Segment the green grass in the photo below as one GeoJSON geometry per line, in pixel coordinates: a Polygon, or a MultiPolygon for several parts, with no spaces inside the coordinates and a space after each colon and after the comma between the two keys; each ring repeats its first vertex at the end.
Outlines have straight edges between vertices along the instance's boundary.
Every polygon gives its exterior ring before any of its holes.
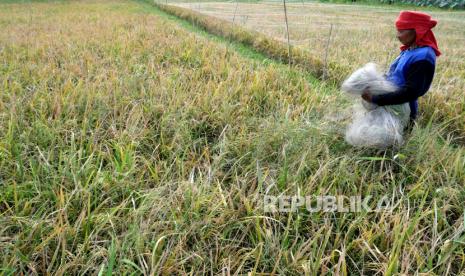
{"type": "Polygon", "coordinates": [[[335,120],[351,104],[334,87],[318,82],[303,71],[265,58],[247,47],[207,34],[144,3],[127,1],[82,1],[63,4],[33,4],[26,9],[23,4],[1,4],[0,11],[0,67],[0,218],[0,269],[3,274],[185,274],[189,273],[350,274],[456,274],[464,269],[464,202],[465,151],[448,136],[447,124],[427,123],[415,127],[400,150],[377,151],[353,149],[343,141],[344,120],[335,120]],[[267,194],[389,196],[394,207],[378,213],[264,213],[262,198],[267,194]]]}

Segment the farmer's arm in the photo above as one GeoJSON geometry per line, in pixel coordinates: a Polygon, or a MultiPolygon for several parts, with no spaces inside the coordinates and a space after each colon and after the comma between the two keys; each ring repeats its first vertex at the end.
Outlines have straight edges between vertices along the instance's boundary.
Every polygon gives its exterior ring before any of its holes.
{"type": "Polygon", "coordinates": [[[428,61],[422,60],[411,64],[408,69],[406,73],[406,81],[404,86],[395,92],[379,95],[372,95],[371,101],[379,106],[400,104],[412,101],[425,94],[429,88],[432,81],[435,69],[434,65],[428,61]]]}

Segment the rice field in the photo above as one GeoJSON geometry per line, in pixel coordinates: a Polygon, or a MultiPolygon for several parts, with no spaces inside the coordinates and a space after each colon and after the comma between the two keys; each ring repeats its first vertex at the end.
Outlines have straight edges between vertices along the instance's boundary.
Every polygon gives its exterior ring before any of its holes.
{"type": "MultiPolygon", "coordinates": [[[[349,72],[342,72],[345,75],[369,62],[375,62],[386,70],[398,54],[400,44],[396,37],[394,22],[401,8],[388,6],[333,4],[294,1],[287,4],[289,31],[289,37],[292,45],[306,50],[319,59],[340,64],[349,69],[349,72]]],[[[437,38],[440,49],[443,54],[438,60],[435,77],[431,88],[426,97],[421,99],[421,108],[428,119],[443,121],[447,120],[454,122],[451,131],[458,130],[460,137],[465,137],[465,62],[465,11],[448,11],[422,9],[440,22],[433,30],[437,38]]],[[[261,1],[257,3],[233,2],[175,2],[169,4],[179,6],[222,19],[248,29],[258,31],[283,42],[287,42],[287,36],[283,4],[278,2],[261,1]]],[[[330,74],[341,74],[341,72],[328,70],[330,74]]],[[[417,6],[410,9],[419,9],[417,6]]]]}
{"type": "MultiPolygon", "coordinates": [[[[306,71],[271,60],[247,47],[209,34],[161,11],[148,2],[123,0],[72,1],[0,3],[0,207],[0,274],[9,275],[96,275],[222,274],[285,275],[458,275],[465,270],[465,225],[464,216],[465,150],[450,133],[447,122],[423,120],[408,133],[403,148],[384,151],[352,148],[344,142],[343,131],[350,103],[336,87],[312,77],[306,71]],[[386,208],[376,212],[267,212],[263,207],[264,197],[279,195],[335,195],[387,198],[386,208]]],[[[432,109],[433,95],[425,105],[432,109]]]]}

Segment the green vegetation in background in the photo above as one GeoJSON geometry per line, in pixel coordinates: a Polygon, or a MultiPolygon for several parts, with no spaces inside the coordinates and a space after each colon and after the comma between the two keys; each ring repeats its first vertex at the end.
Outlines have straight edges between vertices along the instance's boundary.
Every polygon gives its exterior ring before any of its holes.
{"type": "Polygon", "coordinates": [[[351,3],[355,4],[359,3],[377,5],[381,4],[385,4],[404,7],[412,6],[431,7],[435,7],[443,9],[465,9],[465,0],[320,0],[320,2],[339,3],[351,3]]]}

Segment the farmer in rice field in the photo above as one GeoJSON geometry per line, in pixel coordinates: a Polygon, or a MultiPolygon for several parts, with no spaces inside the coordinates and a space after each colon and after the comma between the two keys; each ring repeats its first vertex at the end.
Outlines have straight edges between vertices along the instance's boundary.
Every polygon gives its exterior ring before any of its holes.
{"type": "Polygon", "coordinates": [[[380,106],[391,105],[396,105],[408,102],[411,110],[410,117],[410,121],[412,124],[418,114],[418,104],[417,99],[425,94],[429,89],[434,76],[436,57],[440,56],[440,52],[434,35],[431,29],[436,26],[437,21],[430,18],[432,17],[425,13],[409,11],[401,11],[395,23],[397,30],[397,37],[402,44],[400,55],[393,61],[386,78],[395,84],[400,88],[395,92],[379,95],[372,95],[369,90],[365,90],[361,97],[365,100],[374,103],[380,106]]]}

